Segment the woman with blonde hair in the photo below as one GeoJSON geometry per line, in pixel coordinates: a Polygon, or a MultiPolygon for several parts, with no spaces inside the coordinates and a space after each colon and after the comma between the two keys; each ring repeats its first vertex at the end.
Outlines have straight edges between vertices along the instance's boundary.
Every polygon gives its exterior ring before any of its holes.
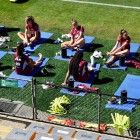
{"type": "Polygon", "coordinates": [[[72,27],[73,25],[73,28],[70,33],[71,35],[71,40],[69,41],[67,41],[61,44],[61,47],[65,46],[69,49],[79,48],[83,48],[85,46],[84,31],[84,27],[83,26],[79,26],[76,20],[72,19],[71,21],[72,27]]]}
{"type": "Polygon", "coordinates": [[[40,28],[39,30],[39,25],[36,23],[35,22],[33,16],[27,16],[25,19],[26,24],[25,29],[25,33],[19,32],[18,31],[18,35],[25,43],[25,45],[29,45],[28,46],[33,44],[34,43],[39,42],[41,37],[40,28]],[[30,33],[29,35],[28,33],[28,29],[30,33]]]}
{"type": "Polygon", "coordinates": [[[122,29],[119,34],[119,38],[118,36],[116,44],[114,47],[110,52],[107,52],[108,57],[109,56],[113,56],[112,57],[109,61],[104,63],[106,66],[109,66],[109,64],[112,64],[114,60],[115,61],[119,56],[119,55],[124,54],[127,58],[129,56],[130,50],[130,42],[131,40],[129,36],[128,35],[127,31],[123,29],[122,29]],[[118,48],[119,43],[120,43],[120,47],[118,48]]]}

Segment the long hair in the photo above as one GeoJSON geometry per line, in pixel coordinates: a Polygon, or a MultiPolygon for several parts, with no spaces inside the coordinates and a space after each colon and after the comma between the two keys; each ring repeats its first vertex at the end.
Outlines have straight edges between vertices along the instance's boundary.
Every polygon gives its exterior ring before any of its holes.
{"type": "Polygon", "coordinates": [[[78,24],[78,23],[74,18],[73,20],[72,18],[71,23],[74,23],[75,22],[77,26],[78,24]]]}
{"type": "Polygon", "coordinates": [[[17,57],[22,57],[24,49],[24,47],[23,43],[18,43],[17,46],[17,57]]]}
{"type": "Polygon", "coordinates": [[[82,60],[83,56],[83,52],[78,50],[75,54],[71,61],[70,60],[69,69],[70,75],[73,75],[75,78],[78,74],[78,72],[80,61],[82,60]]]}
{"type": "Polygon", "coordinates": [[[33,16],[28,16],[24,19],[27,21],[32,23],[32,27],[33,26],[35,22],[33,16]]]}
{"type": "Polygon", "coordinates": [[[121,40],[123,40],[123,37],[122,37],[124,33],[127,33],[127,31],[123,29],[121,31],[120,29],[119,38],[121,40]]]}

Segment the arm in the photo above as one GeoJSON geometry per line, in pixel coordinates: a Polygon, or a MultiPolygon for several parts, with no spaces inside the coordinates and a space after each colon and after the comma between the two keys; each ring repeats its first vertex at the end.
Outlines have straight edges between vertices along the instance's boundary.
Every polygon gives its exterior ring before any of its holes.
{"type": "Polygon", "coordinates": [[[74,41],[74,36],[71,35],[71,38],[70,45],[73,45],[74,41]]]}
{"type": "Polygon", "coordinates": [[[129,44],[126,42],[124,44],[112,53],[112,55],[114,55],[119,51],[125,47],[125,46],[129,44]]]}
{"type": "Polygon", "coordinates": [[[64,83],[62,83],[62,86],[66,85],[66,83],[70,75],[69,71],[69,69],[66,75],[66,77],[64,83]]]}
{"type": "Polygon", "coordinates": [[[83,32],[80,32],[80,34],[78,38],[76,39],[75,43],[82,38],[83,34],[83,32]]]}
{"type": "Polygon", "coordinates": [[[114,47],[111,51],[111,53],[115,51],[117,48],[119,44],[119,41],[117,41],[115,46],[114,47]]]}

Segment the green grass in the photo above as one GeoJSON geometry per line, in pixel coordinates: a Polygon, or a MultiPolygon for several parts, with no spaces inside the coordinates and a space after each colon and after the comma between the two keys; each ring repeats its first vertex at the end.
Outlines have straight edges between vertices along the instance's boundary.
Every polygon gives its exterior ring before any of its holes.
{"type": "MultiPolygon", "coordinates": [[[[54,59],[55,53],[60,50],[60,44],[53,44],[52,42],[62,35],[62,33],[68,33],[71,28],[70,21],[73,17],[78,20],[79,24],[82,24],[85,28],[85,34],[91,36],[95,36],[96,38],[91,44],[84,52],[84,60],[90,61],[89,57],[95,49],[102,52],[107,59],[106,52],[110,50],[114,45],[120,29],[124,28],[128,30],[129,34],[132,39],[132,42],[136,42],[139,43],[139,36],[140,32],[139,23],[140,19],[139,18],[140,15],[139,10],[132,9],[128,9],[112,7],[95,5],[83,4],[72,3],[55,0],[48,0],[50,1],[42,0],[29,0],[28,2],[21,4],[10,3],[9,0],[1,1],[0,10],[0,15],[1,19],[0,24],[6,26],[6,27],[0,34],[4,36],[9,36],[12,38],[12,42],[5,43],[11,46],[15,46],[17,41],[21,41],[17,36],[17,31],[24,31],[25,24],[24,20],[27,15],[33,15],[39,24],[42,31],[54,32],[54,34],[51,38],[39,47],[32,55],[37,57],[39,52],[45,57],[51,58],[50,59],[47,64],[53,65],[57,68],[53,70],[49,70],[49,76],[44,76],[39,72],[35,75],[36,79],[40,82],[52,81],[59,86],[64,80],[68,67],[68,62],[54,59]]],[[[56,98],[65,95],[73,102],[69,107],[69,113],[61,117],[70,118],[74,120],[87,121],[97,123],[98,109],[98,96],[93,94],[87,94],[83,97],[74,96],[60,93],[60,88],[55,89],[43,90],[41,85],[37,85],[37,108],[43,111],[45,111],[49,109],[50,102],[56,98]]],[[[127,74],[140,75],[139,70],[134,68],[129,68],[125,71],[119,70],[110,70],[101,68],[98,77],[94,81],[92,87],[100,88],[103,93],[107,93],[113,95],[119,87],[125,78],[127,74]]],[[[130,112],[114,110],[110,109],[106,109],[105,106],[109,97],[105,96],[102,96],[101,123],[112,123],[112,120],[110,114],[115,112],[129,116],[131,120],[131,125],[139,127],[140,122],[138,117],[140,114],[140,107],[138,104],[136,107],[136,111],[132,113],[130,112]]],[[[21,89],[4,88],[0,88],[0,97],[9,99],[14,100],[19,100],[25,102],[25,104],[31,106],[31,97],[30,82],[25,88],[21,89]]],[[[1,70],[5,73],[3,74],[9,75],[13,72],[12,68],[14,65],[14,56],[9,54],[8,54],[1,59],[0,58],[1,70]]],[[[103,63],[102,59],[95,59],[95,63],[103,63]]],[[[133,3],[127,1],[126,6],[133,3]]],[[[136,54],[134,58],[138,59],[138,54],[136,54]]],[[[115,4],[123,2],[118,0],[115,4]]],[[[9,51],[8,49],[4,49],[4,51],[9,51]]]]}

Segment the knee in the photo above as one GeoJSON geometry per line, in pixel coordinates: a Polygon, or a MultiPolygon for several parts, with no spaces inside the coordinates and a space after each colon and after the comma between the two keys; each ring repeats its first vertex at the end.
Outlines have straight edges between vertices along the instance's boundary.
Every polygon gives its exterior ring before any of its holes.
{"type": "Polygon", "coordinates": [[[20,36],[21,34],[21,32],[18,32],[17,35],[20,36]]]}

